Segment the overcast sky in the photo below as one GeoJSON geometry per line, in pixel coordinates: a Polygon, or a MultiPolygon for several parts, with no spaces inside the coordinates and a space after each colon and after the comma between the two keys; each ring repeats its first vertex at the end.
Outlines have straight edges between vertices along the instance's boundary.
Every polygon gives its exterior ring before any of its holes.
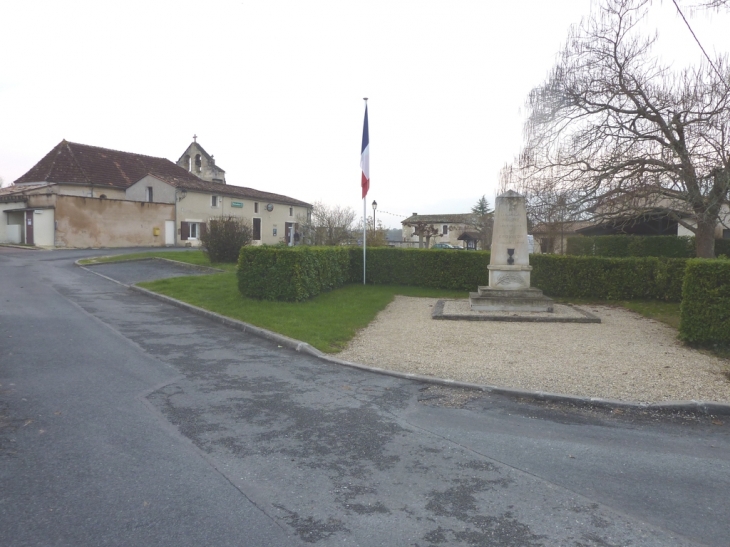
{"type": "MultiPolygon", "coordinates": [[[[393,228],[414,211],[423,214],[467,212],[483,193],[492,205],[500,168],[520,151],[526,94],[543,81],[567,35],[568,27],[589,13],[591,0],[512,0],[498,3],[481,0],[347,1],[272,0],[232,2],[90,1],[5,2],[0,21],[0,176],[7,185],[22,175],[64,138],[69,141],[178,160],[194,135],[225,171],[228,183],[283,194],[312,203],[316,201],[351,207],[362,215],[359,160],[365,97],[369,97],[371,190],[366,200],[369,215],[373,199],[378,201],[377,218],[393,228]]],[[[668,59],[699,60],[701,52],[668,1],[656,3],[657,23],[668,59]]],[[[728,15],[702,14],[689,19],[707,51],[728,52],[730,39],[728,15]]]]}

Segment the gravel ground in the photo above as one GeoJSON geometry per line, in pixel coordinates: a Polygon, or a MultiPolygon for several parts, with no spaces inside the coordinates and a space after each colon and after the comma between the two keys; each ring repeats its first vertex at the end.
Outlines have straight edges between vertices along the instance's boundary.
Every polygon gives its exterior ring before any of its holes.
{"type": "Polygon", "coordinates": [[[341,359],[392,370],[502,387],[641,402],[684,401],[692,400],[730,403],[730,362],[686,347],[676,339],[676,331],[665,325],[621,308],[588,305],[583,308],[600,317],[601,324],[529,323],[511,323],[487,321],[438,321],[431,319],[431,311],[437,300],[396,296],[395,300],[336,357],[341,359]]]}

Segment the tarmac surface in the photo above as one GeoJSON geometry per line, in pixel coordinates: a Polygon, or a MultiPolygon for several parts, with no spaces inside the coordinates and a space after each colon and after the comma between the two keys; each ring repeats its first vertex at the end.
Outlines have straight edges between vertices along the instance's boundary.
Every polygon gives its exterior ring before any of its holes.
{"type": "MultiPolygon", "coordinates": [[[[101,254],[93,251],[0,251],[0,524],[0,545],[43,545],[392,545],[609,546],[726,545],[730,532],[726,501],[730,485],[730,428],[725,417],[626,409],[593,409],[532,402],[365,372],[333,364],[147,297],[73,265],[75,258],[101,254]]],[[[104,268],[102,275],[125,282],[160,273],[135,271],[128,264],[104,268]]]]}

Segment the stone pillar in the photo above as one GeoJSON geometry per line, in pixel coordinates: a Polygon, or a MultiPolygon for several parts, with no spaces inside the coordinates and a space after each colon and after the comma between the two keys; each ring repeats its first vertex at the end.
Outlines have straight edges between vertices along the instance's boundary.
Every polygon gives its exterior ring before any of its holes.
{"type": "Polygon", "coordinates": [[[489,287],[478,287],[478,293],[470,293],[470,308],[475,311],[553,312],[553,301],[543,295],[541,290],[530,287],[530,273],[532,268],[529,264],[529,254],[525,200],[523,196],[511,190],[496,198],[494,223],[489,270],[489,287]]]}

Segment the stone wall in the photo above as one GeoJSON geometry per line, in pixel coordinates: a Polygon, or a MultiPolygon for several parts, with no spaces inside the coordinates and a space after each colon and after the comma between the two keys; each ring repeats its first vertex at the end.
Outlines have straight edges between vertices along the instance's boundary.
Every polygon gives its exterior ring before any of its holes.
{"type": "MultiPolygon", "coordinates": [[[[138,202],[69,196],[56,196],[55,211],[56,228],[55,233],[55,247],[89,248],[106,247],[165,246],[164,236],[165,220],[174,220],[174,205],[169,204],[138,202]],[[158,235],[154,235],[157,228],[158,235]]],[[[37,205],[29,203],[31,207],[37,205]]]]}

